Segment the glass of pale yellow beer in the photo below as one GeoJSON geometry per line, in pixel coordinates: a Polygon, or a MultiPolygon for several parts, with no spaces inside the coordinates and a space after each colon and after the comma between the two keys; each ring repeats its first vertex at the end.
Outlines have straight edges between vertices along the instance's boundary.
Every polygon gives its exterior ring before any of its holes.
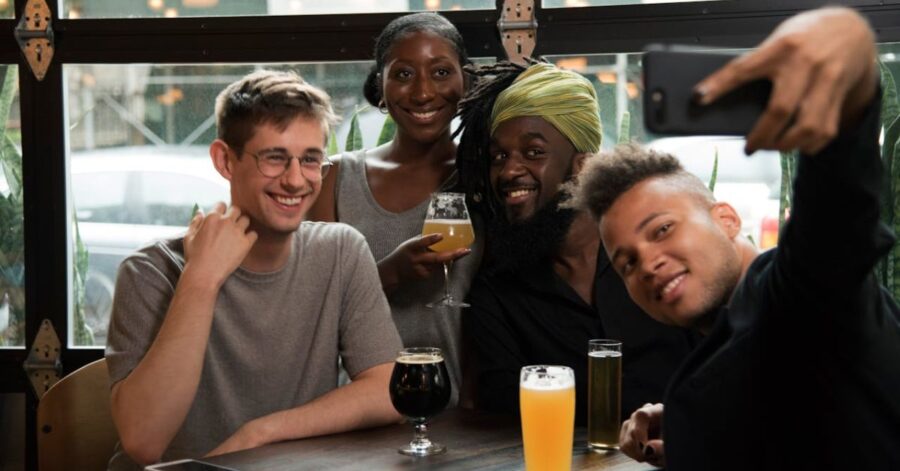
{"type": "Polygon", "coordinates": [[[520,407],[526,471],[566,471],[571,469],[573,444],[575,409],[575,383],[573,370],[565,366],[535,365],[522,367],[520,379],[520,407]]]}
{"type": "Polygon", "coordinates": [[[599,339],[589,340],[588,391],[588,446],[594,449],[605,450],[618,449],[619,430],[621,423],[621,389],[622,367],[622,344],[619,340],[599,339]]]}
{"type": "MultiPolygon", "coordinates": [[[[465,193],[441,192],[432,195],[426,214],[422,234],[426,235],[438,233],[444,236],[442,240],[430,246],[430,250],[437,252],[451,251],[469,247],[474,241],[474,233],[465,202],[465,193]]],[[[469,305],[453,297],[450,291],[449,276],[452,261],[444,263],[444,295],[439,299],[426,305],[430,308],[439,307],[468,307],[469,305]]]]}

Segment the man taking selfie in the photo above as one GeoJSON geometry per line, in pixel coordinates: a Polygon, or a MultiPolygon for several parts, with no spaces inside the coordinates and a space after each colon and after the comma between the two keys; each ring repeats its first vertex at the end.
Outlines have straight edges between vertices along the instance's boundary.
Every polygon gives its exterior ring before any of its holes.
{"type": "Polygon", "coordinates": [[[746,82],[765,77],[773,82],[773,92],[765,112],[747,137],[747,153],[760,149],[801,150],[790,217],[776,249],[761,254],[740,234],[741,218],[729,204],[716,201],[701,180],[685,171],[674,157],[628,145],[589,161],[580,175],[573,203],[589,210],[598,220],[604,247],[635,302],[660,323],[700,329],[707,336],[672,378],[663,404],[645,405],[623,424],[619,441],[623,452],[636,459],[673,470],[900,469],[900,311],[891,296],[879,286],[871,270],[893,245],[895,239],[879,219],[882,173],[878,149],[879,121],[878,74],[873,33],[863,18],[849,9],[827,8],[801,14],[781,24],[761,46],[703,80],[695,89],[700,104],[708,104],[746,82]]]}

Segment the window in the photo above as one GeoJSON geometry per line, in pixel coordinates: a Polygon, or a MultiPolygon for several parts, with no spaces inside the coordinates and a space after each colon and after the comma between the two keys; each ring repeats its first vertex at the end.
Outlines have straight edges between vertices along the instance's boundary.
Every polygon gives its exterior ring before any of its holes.
{"type": "Polygon", "coordinates": [[[17,95],[17,79],[18,67],[14,65],[1,65],[0,71],[0,117],[5,123],[0,140],[0,210],[0,347],[23,347],[25,343],[25,280],[23,196],[21,137],[17,95]]]}
{"type": "Polygon", "coordinates": [[[674,3],[712,1],[722,1],[720,0],[544,0],[542,4],[545,8],[576,7],[597,6],[609,6],[632,5],[647,4],[670,3],[674,3]]]}
{"type": "Polygon", "coordinates": [[[65,17],[72,19],[83,18],[152,17],[163,17],[168,18],[198,16],[278,15],[297,15],[421,11],[485,9],[494,9],[494,2],[486,0],[331,0],[156,0],[64,0],[65,17]]]}
{"type": "MultiPolygon", "coordinates": [[[[137,167],[131,156],[152,148],[151,162],[169,158],[207,160],[191,149],[204,149],[213,136],[212,100],[222,86],[258,66],[298,69],[305,78],[328,89],[345,121],[336,136],[341,148],[350,116],[363,104],[359,87],[368,68],[374,38],[392,16],[377,13],[440,10],[462,30],[470,54],[491,57],[503,55],[497,38],[495,2],[480,0],[406,0],[402,2],[361,0],[66,0],[47,3],[60,19],[53,24],[59,33],[52,67],[43,82],[24,70],[18,77],[20,94],[11,107],[5,130],[26,163],[22,198],[11,205],[0,202],[1,214],[29,227],[23,234],[0,224],[0,250],[13,257],[0,260],[0,282],[6,291],[0,297],[0,318],[5,348],[0,351],[0,392],[22,393],[30,387],[22,376],[23,346],[31,343],[44,318],[50,321],[63,341],[63,374],[102,356],[103,332],[115,266],[153,231],[182,230],[187,197],[171,188],[155,192],[170,179],[207,178],[185,168],[188,174],[157,179],[150,175],[162,169],[135,168],[107,176],[87,164],[95,158],[137,167]]],[[[567,0],[549,0],[538,7],[538,52],[559,59],[584,60],[583,72],[594,81],[603,100],[612,100],[603,113],[605,143],[617,142],[623,110],[630,110],[630,136],[648,142],[656,138],[641,131],[639,65],[636,56],[609,54],[638,51],[646,42],[668,41],[747,48],[760,40],[775,23],[797,10],[815,5],[807,1],[702,1],[649,4],[637,2],[586,0],[583,8],[564,8],[567,0]]],[[[867,2],[865,11],[883,42],[900,41],[896,26],[900,8],[895,2],[867,2]]],[[[0,42],[0,63],[25,64],[15,41],[0,42]]],[[[0,21],[9,33],[15,28],[14,1],[0,0],[0,21]]],[[[370,108],[359,113],[365,136],[379,128],[382,116],[370,108]]],[[[896,44],[882,46],[884,63],[899,77],[896,44]]],[[[219,190],[213,182],[190,196],[200,205],[219,190]]],[[[34,428],[34,399],[29,392],[23,412],[34,428]]],[[[11,189],[7,173],[0,172],[0,194],[8,199],[11,189]]],[[[35,468],[34,434],[28,435],[26,447],[35,468]]],[[[696,167],[709,168],[707,160],[696,167]]]]}

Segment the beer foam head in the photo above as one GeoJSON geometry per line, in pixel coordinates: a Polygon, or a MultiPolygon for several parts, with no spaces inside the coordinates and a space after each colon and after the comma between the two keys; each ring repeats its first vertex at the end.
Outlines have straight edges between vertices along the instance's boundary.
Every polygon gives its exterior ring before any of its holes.
{"type": "Polygon", "coordinates": [[[407,364],[428,364],[440,362],[444,360],[442,354],[438,353],[411,353],[407,354],[403,354],[396,359],[396,362],[407,364]]]}
{"type": "Polygon", "coordinates": [[[605,350],[595,351],[589,352],[589,357],[602,358],[609,358],[620,357],[622,356],[622,352],[617,351],[605,350]]]}
{"type": "Polygon", "coordinates": [[[522,388],[534,390],[561,390],[573,388],[575,385],[573,372],[570,367],[560,366],[536,365],[523,367],[521,372],[520,385],[522,388]]]}

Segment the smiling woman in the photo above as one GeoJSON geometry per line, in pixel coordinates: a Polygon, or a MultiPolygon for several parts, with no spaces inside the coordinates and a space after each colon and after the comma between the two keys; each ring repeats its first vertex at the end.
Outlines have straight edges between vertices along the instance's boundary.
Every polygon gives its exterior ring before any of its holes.
{"type": "Polygon", "coordinates": [[[341,155],[335,159],[334,169],[325,179],[320,197],[310,212],[310,219],[349,223],[363,233],[378,263],[380,278],[392,308],[393,317],[405,346],[436,346],[444,352],[453,390],[451,404],[457,404],[462,375],[460,370],[461,332],[459,308],[448,308],[449,312],[433,313],[424,306],[443,294],[443,263],[460,259],[448,277],[452,298],[464,299],[479,261],[479,236],[473,248],[438,252],[430,250],[441,236],[421,233],[431,193],[453,189],[457,183],[455,172],[456,145],[451,138],[451,123],[467,84],[461,67],[469,62],[460,33],[447,19],[435,13],[420,13],[400,17],[388,24],[377,40],[374,52],[375,63],[363,87],[366,99],[397,123],[397,132],[391,141],[379,147],[341,155]]]}

